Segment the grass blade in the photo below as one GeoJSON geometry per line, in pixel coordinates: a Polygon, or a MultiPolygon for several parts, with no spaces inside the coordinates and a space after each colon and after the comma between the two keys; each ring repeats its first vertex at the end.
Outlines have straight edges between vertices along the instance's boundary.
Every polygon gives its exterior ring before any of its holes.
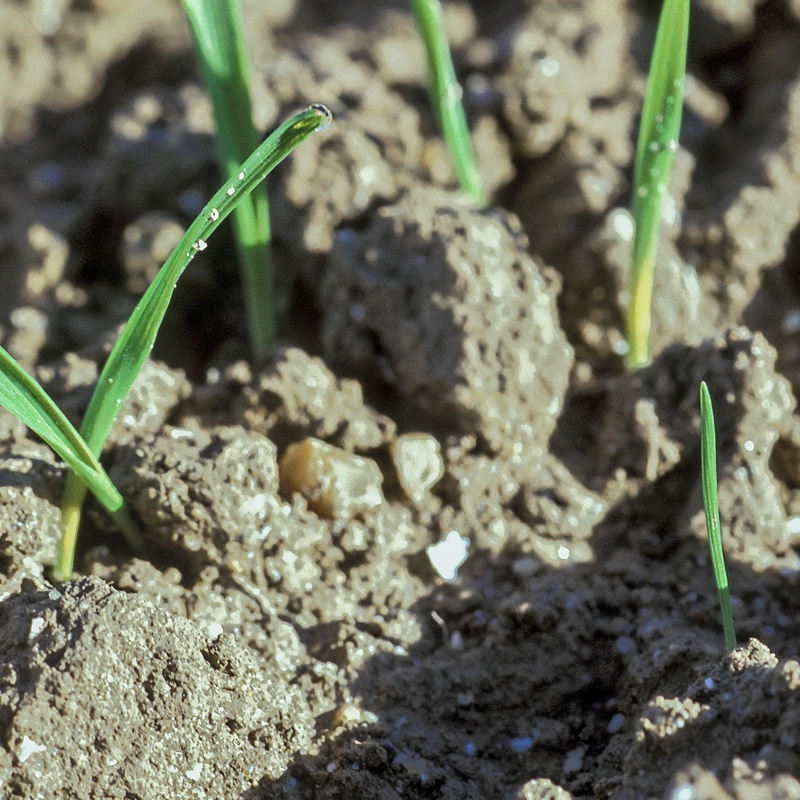
{"type": "MultiPolygon", "coordinates": [[[[257,148],[259,136],[253,124],[249,88],[249,68],[239,0],[183,0],[183,5],[194,33],[203,80],[212,102],[217,128],[217,141],[223,167],[227,178],[236,177],[241,163],[257,148]]],[[[271,231],[266,191],[261,187],[255,191],[234,210],[232,218],[243,286],[252,351],[256,359],[266,355],[275,338],[276,318],[270,252],[271,231]]]]}
{"type": "MultiPolygon", "coordinates": [[[[70,476],[85,495],[87,486],[116,522],[134,549],[140,549],[142,545],[141,536],[127,512],[120,494],[81,436],[42,388],[13,358],[6,350],[0,347],[0,403],[40,437],[66,462],[73,471],[70,476]]],[[[67,566],[58,558],[55,568],[56,574],[62,574],[67,566]]],[[[70,559],[69,570],[71,574],[72,563],[70,559]]]]}
{"type": "Polygon", "coordinates": [[[429,94],[444,137],[453,159],[459,183],[463,191],[480,207],[486,206],[486,202],[474,154],[462,101],[462,91],[456,77],[451,55],[444,29],[443,15],[439,0],[410,0],[426,50],[429,76],[429,94]]]}
{"type": "MultiPolygon", "coordinates": [[[[205,249],[207,239],[235,208],[263,179],[282,160],[301,142],[313,132],[327,127],[331,120],[330,111],[323,105],[313,105],[286,122],[261,144],[239,170],[212,198],[172,252],[137,305],[115,344],[102,371],[85,416],[80,432],[90,451],[96,458],[102,450],[109,432],[130,389],[152,349],[158,331],[179,278],[196,253],[205,249]]],[[[61,506],[66,526],[61,548],[60,561],[71,568],[75,541],[85,489],[75,475],[69,474],[61,506]]]]}
{"type": "Polygon", "coordinates": [[[0,403],[40,437],[73,469],[83,483],[87,485],[110,512],[116,512],[123,504],[122,498],[78,432],[42,388],[5,349],[0,348],[0,403]]]}
{"type": "Polygon", "coordinates": [[[649,364],[652,297],[656,254],[662,203],[678,143],[682,113],[689,20],[689,0],[664,0],[655,42],[640,125],[635,161],[633,203],[633,214],[635,225],[627,330],[629,348],[627,360],[629,368],[637,368],[649,364]]]}
{"type": "Polygon", "coordinates": [[[730,601],[730,596],[721,539],[721,529],[719,513],[717,489],[716,442],[713,409],[707,384],[703,381],[700,386],[702,482],[705,514],[713,569],[719,597],[723,621],[725,645],[729,653],[736,647],[736,639],[730,601]]]}

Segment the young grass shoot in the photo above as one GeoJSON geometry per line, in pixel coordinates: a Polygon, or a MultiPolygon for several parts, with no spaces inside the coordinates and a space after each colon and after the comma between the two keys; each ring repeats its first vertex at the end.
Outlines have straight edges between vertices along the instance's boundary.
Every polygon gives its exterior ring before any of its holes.
{"type": "MultiPolygon", "coordinates": [[[[212,102],[217,128],[217,143],[225,175],[230,179],[237,175],[241,164],[258,146],[259,136],[252,122],[248,57],[239,0],[182,0],[193,31],[203,80],[212,102]]],[[[232,219],[242,280],[252,352],[256,360],[264,357],[274,341],[277,323],[270,255],[271,232],[266,190],[260,187],[234,209],[232,219]]]]}
{"type": "Polygon", "coordinates": [[[19,364],[6,350],[0,347],[0,403],[40,437],[65,461],[84,485],[89,488],[116,522],[132,546],[137,550],[141,545],[141,536],[128,514],[121,496],[78,432],[42,388],[19,364]]]}
{"type": "Polygon", "coordinates": [[[633,197],[633,214],[635,229],[629,291],[630,295],[627,322],[628,353],[627,362],[629,368],[634,369],[644,366],[650,362],[650,339],[653,286],[662,203],[678,143],[682,113],[689,20],[690,0],[664,0],[658,26],[641,119],[635,159],[633,197]]]}
{"type": "Polygon", "coordinates": [[[715,428],[712,404],[707,384],[703,381],[700,386],[701,432],[701,453],[703,496],[705,513],[713,570],[718,592],[723,622],[725,646],[729,654],[736,646],[736,639],[730,601],[730,596],[722,546],[717,487],[716,446],[715,428]]]}
{"type": "Polygon", "coordinates": [[[462,102],[462,90],[457,80],[444,28],[443,14],[439,0],[410,0],[427,54],[430,98],[446,143],[453,160],[460,187],[478,207],[486,206],[486,201],[473,150],[468,126],[462,102]]]}
{"type": "MultiPolygon", "coordinates": [[[[323,105],[313,105],[286,122],[262,143],[238,171],[212,198],[188,229],[140,300],[117,340],[102,371],[85,416],[80,434],[90,455],[95,459],[99,458],[109,432],[130,389],[152,349],[160,326],[179,278],[195,255],[205,249],[207,239],[243,199],[257,187],[266,175],[302,141],[315,131],[327,128],[331,121],[330,111],[323,105]]],[[[55,575],[56,580],[66,581],[71,577],[77,534],[86,487],[83,477],[76,471],[68,474],[62,502],[64,534],[59,546],[55,575]]]]}

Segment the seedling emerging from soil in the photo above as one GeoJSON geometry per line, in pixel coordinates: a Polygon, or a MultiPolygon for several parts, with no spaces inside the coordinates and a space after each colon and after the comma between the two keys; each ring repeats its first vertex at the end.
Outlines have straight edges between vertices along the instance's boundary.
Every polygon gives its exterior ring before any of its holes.
{"type": "MultiPolygon", "coordinates": [[[[137,305],[110,354],[98,380],[81,428],[81,434],[91,455],[98,459],[111,428],[130,389],[152,349],[178,279],[195,255],[206,248],[207,239],[243,199],[258,186],[265,176],[302,141],[315,131],[327,128],[331,121],[330,111],[323,105],[313,105],[286,122],[261,144],[240,168],[235,177],[227,182],[211,199],[172,252],[137,305]]],[[[78,473],[70,472],[67,479],[62,502],[64,534],[60,544],[54,574],[57,580],[67,580],[71,577],[78,526],[86,488],[78,473]]]]}
{"type": "Polygon", "coordinates": [[[659,227],[663,199],[678,143],[682,113],[689,19],[689,0],[664,0],[655,42],[640,125],[634,168],[633,214],[635,230],[629,292],[630,296],[627,321],[628,353],[628,368],[638,368],[649,363],[652,296],[659,227]]]}
{"type": "Polygon", "coordinates": [[[721,539],[721,529],[718,502],[717,485],[715,426],[712,405],[708,388],[705,382],[701,382],[700,391],[701,425],[701,458],[704,507],[713,569],[721,607],[726,648],[729,653],[737,646],[730,602],[730,597],[721,539]]]}
{"type": "Polygon", "coordinates": [[[457,80],[444,28],[442,9],[439,0],[410,0],[426,50],[429,76],[429,94],[441,129],[453,160],[460,186],[478,207],[486,206],[486,202],[471,142],[467,121],[462,102],[462,90],[457,80]]]}
{"type": "Polygon", "coordinates": [[[141,538],[123,503],[123,499],[101,466],[80,435],[43,389],[19,364],[6,350],[0,347],[0,403],[40,437],[68,464],[82,484],[90,489],[117,523],[124,534],[134,548],[141,547],[141,538]]]}
{"type": "MultiPolygon", "coordinates": [[[[217,138],[222,164],[227,178],[234,178],[245,160],[257,147],[260,138],[253,124],[249,88],[249,70],[239,0],[182,0],[194,33],[203,80],[212,101],[217,127],[217,138]]],[[[260,359],[267,353],[275,337],[276,317],[270,257],[271,232],[266,191],[261,187],[253,192],[235,210],[232,217],[245,299],[252,350],[255,357],[260,359]]]]}

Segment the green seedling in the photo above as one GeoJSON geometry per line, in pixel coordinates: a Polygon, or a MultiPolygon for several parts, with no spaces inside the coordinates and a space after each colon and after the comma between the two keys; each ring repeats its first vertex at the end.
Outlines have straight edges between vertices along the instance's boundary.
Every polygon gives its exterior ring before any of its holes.
{"type": "MultiPolygon", "coordinates": [[[[230,180],[237,175],[241,164],[256,149],[260,138],[252,122],[248,57],[242,22],[239,0],[183,0],[184,8],[193,29],[203,81],[212,101],[217,128],[217,142],[225,175],[230,180]]],[[[235,208],[232,218],[243,286],[252,351],[256,359],[264,357],[274,341],[276,330],[276,315],[270,254],[271,231],[266,191],[261,186],[235,208]]]]}
{"type": "MultiPolygon", "coordinates": [[[[99,457],[109,432],[131,387],[153,347],[158,330],[165,314],[178,279],[195,255],[206,248],[207,239],[243,199],[256,188],[266,175],[302,141],[315,131],[327,128],[331,120],[330,111],[323,105],[314,105],[290,119],[261,144],[239,170],[211,199],[172,252],[137,305],[114,346],[102,371],[85,416],[80,433],[89,452],[95,459],[99,457]]],[[[68,475],[62,502],[64,534],[60,543],[54,573],[57,580],[68,580],[71,576],[78,529],[86,487],[76,471],[68,475]]]]}
{"type": "Polygon", "coordinates": [[[0,403],[40,437],[66,462],[83,485],[89,488],[116,522],[132,546],[137,549],[141,544],[141,538],[135,525],[129,517],[121,496],[102,467],[81,436],[44,390],[19,364],[6,350],[0,347],[0,403]]]}
{"type": "Polygon", "coordinates": [[[445,140],[452,157],[460,186],[478,207],[486,206],[486,202],[474,154],[462,101],[462,90],[457,80],[444,28],[442,9],[439,0],[410,0],[426,50],[429,76],[429,92],[432,104],[445,140]]]}
{"type": "Polygon", "coordinates": [[[649,363],[652,297],[659,228],[663,199],[678,143],[682,114],[689,20],[689,0],[664,0],[655,42],[640,125],[634,168],[633,213],[635,229],[629,291],[630,295],[627,322],[628,352],[627,360],[629,368],[638,368],[649,363]]]}
{"type": "Polygon", "coordinates": [[[716,443],[713,409],[707,384],[703,381],[700,386],[701,432],[701,453],[704,508],[714,575],[719,597],[723,622],[725,645],[729,653],[736,647],[736,639],[730,601],[730,596],[722,546],[720,521],[717,490],[716,443]]]}

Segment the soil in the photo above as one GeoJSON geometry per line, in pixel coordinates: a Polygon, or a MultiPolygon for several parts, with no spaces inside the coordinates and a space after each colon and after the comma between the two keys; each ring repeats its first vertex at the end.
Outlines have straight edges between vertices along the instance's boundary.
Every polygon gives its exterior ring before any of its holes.
{"type": "MultiPolygon", "coordinates": [[[[103,461],[142,526],[147,548],[133,554],[95,503],[87,503],[75,580],[51,584],[65,466],[5,411],[0,413],[0,798],[455,800],[800,798],[800,423],[796,411],[800,374],[800,3],[792,0],[693,3],[686,113],[664,215],[657,276],[652,365],[632,375],[624,370],[623,316],[632,231],[629,207],[633,149],[659,4],[618,0],[516,0],[445,3],[446,21],[490,207],[478,212],[461,197],[427,100],[423,52],[405,1],[244,0],[254,64],[255,120],[263,132],[313,101],[331,106],[335,124],[304,143],[270,180],[276,275],[286,311],[282,339],[262,364],[250,360],[230,231],[222,229],[182,278],[153,354],[114,427],[103,461]],[[706,380],[717,415],[720,507],[739,648],[726,656],[701,506],[698,388],[706,380]]],[[[188,27],[178,2],[0,0],[0,343],[33,372],[72,420],[79,423],[114,337],[176,240],[218,184],[210,105],[198,79],[188,27]]]]}

